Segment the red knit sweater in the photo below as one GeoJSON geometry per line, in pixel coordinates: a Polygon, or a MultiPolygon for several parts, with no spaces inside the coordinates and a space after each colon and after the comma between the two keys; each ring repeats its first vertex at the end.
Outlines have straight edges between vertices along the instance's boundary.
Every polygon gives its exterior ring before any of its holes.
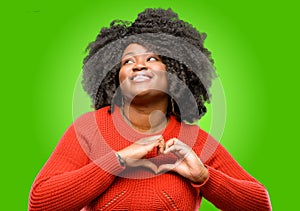
{"type": "MultiPolygon", "coordinates": [[[[108,114],[108,107],[85,114],[76,120],[65,133],[49,159],[36,178],[30,193],[29,210],[124,210],[198,210],[203,196],[221,210],[272,210],[268,194],[264,186],[247,173],[218,142],[197,126],[193,126],[178,122],[175,118],[171,117],[170,121],[163,134],[165,140],[175,137],[190,145],[209,170],[209,177],[203,184],[199,185],[192,184],[189,180],[175,173],[169,172],[157,175],[145,168],[124,168],[120,166],[114,152],[124,148],[144,136],[134,130],[124,122],[118,107],[113,114],[108,114]]],[[[154,150],[145,157],[156,164],[175,162],[176,158],[172,156],[157,156],[157,152],[154,150]]]]}

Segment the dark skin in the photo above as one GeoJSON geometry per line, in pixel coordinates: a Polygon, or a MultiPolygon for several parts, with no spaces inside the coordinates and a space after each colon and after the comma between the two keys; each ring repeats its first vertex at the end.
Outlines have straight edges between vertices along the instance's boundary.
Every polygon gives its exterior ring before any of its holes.
{"type": "Polygon", "coordinates": [[[162,62],[159,56],[151,52],[148,52],[147,49],[140,45],[136,44],[130,44],[125,50],[122,57],[121,66],[119,76],[124,102],[124,115],[129,119],[132,126],[137,130],[141,132],[160,132],[166,124],[166,119],[165,115],[168,103],[167,88],[168,87],[166,75],[166,67],[162,62]]]}
{"type": "MultiPolygon", "coordinates": [[[[161,132],[166,126],[168,121],[166,117],[166,113],[168,104],[168,97],[167,92],[168,84],[166,74],[166,67],[161,60],[159,56],[152,52],[150,52],[144,47],[138,44],[133,43],[128,46],[123,53],[119,77],[124,103],[123,115],[125,120],[136,130],[143,133],[150,134],[161,132]]],[[[124,159],[127,167],[135,167],[142,166],[150,169],[156,173],[160,173],[168,171],[173,171],[190,180],[195,183],[202,183],[208,178],[208,171],[194,151],[187,145],[182,142],[177,138],[173,138],[165,141],[162,136],[153,136],[142,139],[123,149],[117,152],[124,159]],[[165,154],[172,153],[178,157],[176,164],[165,164],[158,166],[146,159],[141,159],[155,148],[158,148],[159,152],[165,154]]]]}

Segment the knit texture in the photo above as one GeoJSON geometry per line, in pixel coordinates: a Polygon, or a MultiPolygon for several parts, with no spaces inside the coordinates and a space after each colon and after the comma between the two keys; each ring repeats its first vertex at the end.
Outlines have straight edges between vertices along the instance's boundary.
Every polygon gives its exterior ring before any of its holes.
{"type": "MultiPolygon", "coordinates": [[[[108,114],[108,106],[97,111],[86,113],[79,118],[68,128],[48,160],[36,178],[30,192],[29,203],[29,210],[145,210],[198,210],[203,196],[221,210],[272,210],[268,194],[265,188],[242,168],[222,146],[208,134],[202,130],[198,126],[188,125],[178,122],[172,115],[167,127],[162,134],[165,140],[176,137],[192,147],[208,169],[209,173],[208,179],[200,185],[194,184],[187,179],[175,173],[171,172],[156,175],[151,170],[144,168],[124,168],[118,162],[115,152],[146,136],[137,132],[124,122],[119,107],[112,114],[108,114]]],[[[150,160],[158,166],[164,163],[175,163],[176,157],[172,155],[158,156],[157,151],[153,150],[144,158],[150,160]]]]}

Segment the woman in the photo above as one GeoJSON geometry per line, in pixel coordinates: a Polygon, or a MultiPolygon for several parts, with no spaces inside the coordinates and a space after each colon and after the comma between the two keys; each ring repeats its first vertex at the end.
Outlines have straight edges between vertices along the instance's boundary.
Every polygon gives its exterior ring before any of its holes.
{"type": "Polygon", "coordinates": [[[272,210],[267,191],[263,185],[245,171],[220,144],[196,125],[190,124],[201,118],[206,112],[205,102],[209,102],[211,81],[215,76],[211,54],[203,45],[205,34],[199,32],[189,24],[179,19],[172,10],[154,9],[145,9],[133,23],[113,21],[109,28],[103,28],[94,42],[89,45],[89,55],[84,59],[83,86],[92,99],[95,111],[84,114],[73,123],[64,134],[56,148],[34,182],[30,193],[29,210],[198,210],[203,196],[221,210],[272,210]]]}

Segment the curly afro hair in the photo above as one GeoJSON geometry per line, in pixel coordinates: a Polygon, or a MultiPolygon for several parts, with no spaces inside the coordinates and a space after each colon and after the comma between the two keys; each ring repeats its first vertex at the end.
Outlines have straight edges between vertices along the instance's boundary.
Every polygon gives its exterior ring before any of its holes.
{"type": "Polygon", "coordinates": [[[111,22],[109,27],[102,28],[97,36],[95,41],[90,43],[87,48],[89,54],[84,58],[83,75],[82,85],[84,89],[92,99],[93,106],[96,110],[106,106],[110,106],[109,112],[113,112],[114,105],[121,106],[121,92],[119,88],[119,74],[121,57],[124,50],[130,43],[137,43],[142,45],[160,55],[163,62],[166,66],[169,77],[169,102],[167,110],[167,115],[175,115],[178,121],[194,122],[200,119],[206,112],[205,102],[210,102],[211,95],[209,91],[213,79],[216,75],[213,65],[214,62],[211,56],[211,52],[204,47],[205,33],[201,33],[191,25],[184,21],[179,19],[177,14],[170,9],[152,9],[148,8],[139,14],[136,20],[132,23],[127,21],[115,20],[111,22]]]}

